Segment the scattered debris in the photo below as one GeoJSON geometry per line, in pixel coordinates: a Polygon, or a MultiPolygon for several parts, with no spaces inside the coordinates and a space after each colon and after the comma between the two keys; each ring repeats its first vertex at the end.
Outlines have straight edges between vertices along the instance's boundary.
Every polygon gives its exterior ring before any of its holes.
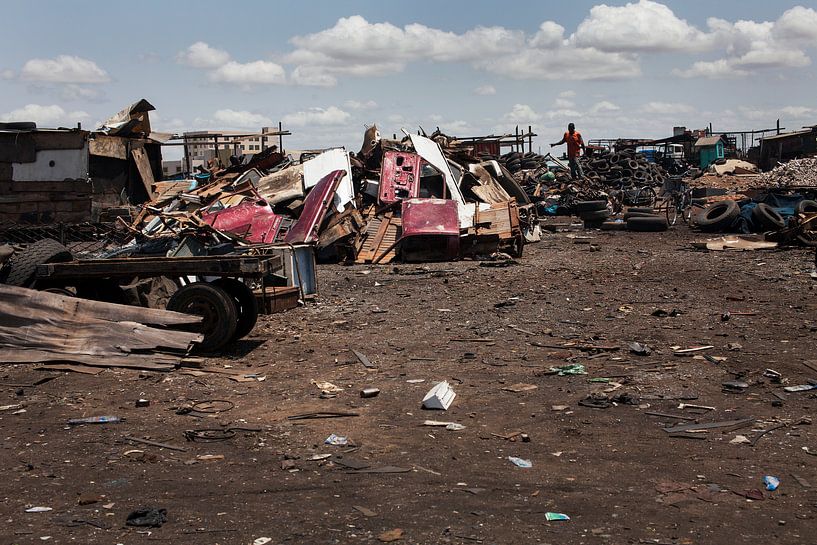
{"type": "Polygon", "coordinates": [[[447,410],[450,406],[456,396],[456,394],[446,380],[436,384],[425,396],[422,401],[422,406],[426,409],[447,410]]]}
{"type": "Polygon", "coordinates": [[[530,460],[523,459],[518,457],[508,456],[508,460],[518,467],[523,468],[531,468],[533,464],[530,460]]]}

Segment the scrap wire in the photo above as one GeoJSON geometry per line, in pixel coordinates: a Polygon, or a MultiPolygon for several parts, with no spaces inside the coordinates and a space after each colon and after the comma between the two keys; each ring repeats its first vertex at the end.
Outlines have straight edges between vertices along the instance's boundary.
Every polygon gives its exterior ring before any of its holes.
{"type": "Polygon", "coordinates": [[[217,442],[226,441],[235,437],[237,431],[256,432],[260,432],[261,428],[239,427],[230,427],[228,428],[221,428],[190,430],[185,430],[184,435],[187,440],[193,442],[217,442]]]}
{"type": "Polygon", "coordinates": [[[228,400],[206,400],[195,403],[191,406],[191,410],[196,412],[208,414],[214,414],[228,411],[234,408],[235,404],[228,400]],[[222,407],[218,405],[222,403],[222,407]]]}

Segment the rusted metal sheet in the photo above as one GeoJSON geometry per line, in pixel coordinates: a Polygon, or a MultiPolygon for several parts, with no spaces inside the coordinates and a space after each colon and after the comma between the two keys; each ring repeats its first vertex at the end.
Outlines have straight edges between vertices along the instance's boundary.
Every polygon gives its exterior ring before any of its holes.
{"type": "Polygon", "coordinates": [[[246,201],[238,205],[215,212],[203,214],[201,219],[207,224],[220,231],[234,234],[249,242],[260,243],[273,243],[281,226],[283,217],[274,213],[271,207],[264,201],[246,201]]]}
{"type": "Polygon", "coordinates": [[[394,151],[387,151],[383,156],[379,189],[379,201],[384,204],[390,204],[404,199],[417,198],[419,195],[422,158],[418,154],[394,151]]]}
{"type": "Polygon", "coordinates": [[[466,203],[459,186],[444,155],[439,145],[434,141],[428,138],[418,135],[410,135],[411,141],[417,153],[425,160],[443,174],[444,179],[448,193],[453,201],[457,201],[459,224],[460,228],[466,229],[472,226],[475,207],[473,203],[466,203]]]}
{"type": "Polygon", "coordinates": [[[403,237],[422,235],[428,235],[459,236],[459,230],[457,210],[457,204],[454,200],[442,199],[407,199],[402,202],[402,213],[403,237]]]}
{"type": "Polygon", "coordinates": [[[402,235],[401,242],[405,258],[412,260],[444,260],[456,258],[459,254],[460,230],[459,226],[458,205],[456,201],[444,199],[409,199],[402,202],[402,235]]]}
{"type": "Polygon", "coordinates": [[[316,242],[318,238],[318,230],[329,208],[332,204],[336,192],[341,182],[346,176],[346,172],[342,170],[336,170],[326,175],[310,192],[305,199],[302,213],[298,220],[289,231],[285,239],[286,243],[295,243],[316,242]]]}

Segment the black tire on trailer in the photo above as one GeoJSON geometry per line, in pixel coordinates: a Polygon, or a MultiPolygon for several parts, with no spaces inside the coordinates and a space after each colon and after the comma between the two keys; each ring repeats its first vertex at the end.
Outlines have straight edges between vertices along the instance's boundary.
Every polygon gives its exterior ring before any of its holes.
{"type": "Polygon", "coordinates": [[[4,283],[10,285],[24,287],[32,287],[35,282],[37,265],[49,263],[67,262],[73,260],[73,256],[67,248],[56,240],[45,238],[30,244],[25,250],[17,252],[9,258],[8,263],[9,271],[4,283]]]}
{"type": "Polygon", "coordinates": [[[653,216],[651,217],[634,217],[627,220],[627,230],[642,232],[653,232],[666,231],[668,228],[668,224],[665,217],[653,216]]]}
{"type": "Polygon", "coordinates": [[[237,314],[237,321],[236,330],[233,336],[233,340],[237,340],[244,337],[252,331],[257,322],[259,313],[258,303],[252,291],[244,282],[231,278],[221,278],[211,283],[223,289],[232,297],[236,305],[237,314]]]}
{"type": "Polygon", "coordinates": [[[714,203],[706,208],[697,216],[696,223],[702,230],[712,232],[727,228],[731,225],[738,216],[740,212],[740,208],[736,201],[729,200],[714,203]]]}
{"type": "Polygon", "coordinates": [[[813,213],[817,213],[817,201],[814,200],[804,199],[797,204],[795,208],[795,214],[801,214],[806,213],[808,214],[813,213]]]}
{"type": "Polygon", "coordinates": [[[603,221],[609,218],[609,213],[606,209],[600,210],[582,212],[578,215],[582,220],[586,222],[588,221],[592,222],[599,221],[603,221]]]}
{"type": "Polygon", "coordinates": [[[576,201],[574,206],[577,212],[588,212],[595,211],[606,210],[607,204],[607,200],[593,200],[591,201],[576,201]]]}
{"type": "Polygon", "coordinates": [[[764,203],[759,203],[752,211],[753,219],[761,225],[774,230],[785,228],[785,219],[772,207],[764,203]]]}
{"type": "Polygon", "coordinates": [[[171,296],[166,308],[170,310],[204,317],[203,323],[197,325],[195,329],[203,334],[203,340],[198,346],[199,351],[210,352],[220,349],[231,341],[237,328],[237,313],[236,306],[231,296],[221,288],[206,282],[196,282],[182,287],[171,296]]]}

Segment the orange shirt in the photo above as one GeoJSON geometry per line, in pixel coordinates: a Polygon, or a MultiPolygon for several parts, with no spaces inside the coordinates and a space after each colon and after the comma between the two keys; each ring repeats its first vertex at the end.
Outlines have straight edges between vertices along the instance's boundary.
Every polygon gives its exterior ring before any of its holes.
{"type": "Polygon", "coordinates": [[[583,142],[581,135],[578,131],[574,131],[572,136],[569,131],[564,133],[564,137],[563,138],[567,145],[567,153],[569,158],[574,158],[579,155],[579,151],[583,142]]]}

